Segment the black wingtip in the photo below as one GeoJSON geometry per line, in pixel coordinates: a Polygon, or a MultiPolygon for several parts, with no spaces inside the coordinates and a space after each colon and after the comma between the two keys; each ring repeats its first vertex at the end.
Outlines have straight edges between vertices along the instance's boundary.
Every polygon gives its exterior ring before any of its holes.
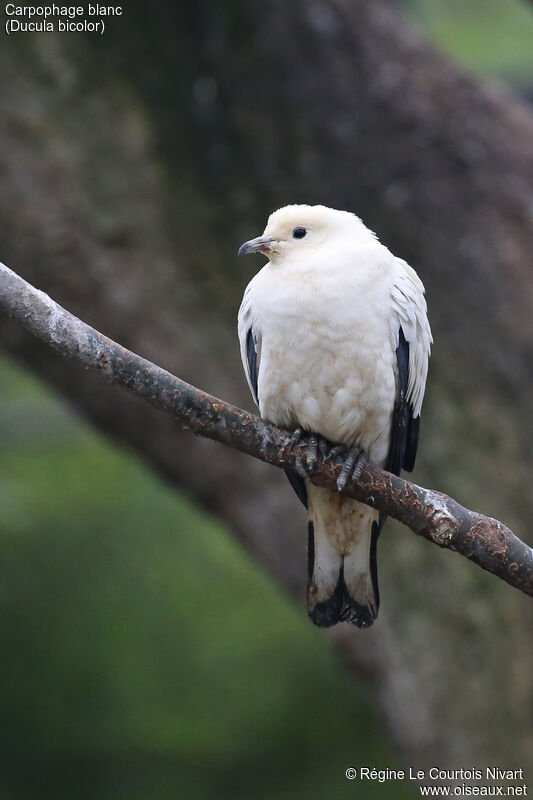
{"type": "Polygon", "coordinates": [[[248,364],[255,402],[258,403],[258,380],[257,357],[256,345],[251,327],[247,333],[246,339],[247,355],[248,364]]]}
{"type": "Polygon", "coordinates": [[[420,416],[413,418],[413,410],[411,402],[407,400],[409,377],[409,365],[410,353],[409,344],[406,339],[401,325],[399,331],[399,341],[396,353],[398,372],[399,391],[394,407],[391,428],[390,446],[385,468],[394,474],[399,475],[402,468],[409,472],[414,469],[418,442],[420,422],[420,416]]]}
{"type": "Polygon", "coordinates": [[[420,427],[420,416],[417,417],[411,417],[409,421],[407,437],[406,449],[404,458],[403,467],[406,471],[411,472],[414,470],[420,427]]]}

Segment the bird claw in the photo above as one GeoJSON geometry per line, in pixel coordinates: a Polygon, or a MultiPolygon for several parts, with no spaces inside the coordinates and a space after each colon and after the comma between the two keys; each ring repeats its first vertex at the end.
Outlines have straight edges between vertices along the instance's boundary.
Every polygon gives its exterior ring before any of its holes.
{"type": "Polygon", "coordinates": [[[315,465],[317,460],[318,450],[318,442],[316,434],[311,434],[308,438],[308,447],[307,466],[309,471],[312,471],[315,465]]]}
{"type": "Polygon", "coordinates": [[[327,440],[323,437],[319,436],[318,439],[318,448],[320,456],[322,460],[326,460],[328,456],[328,448],[329,444],[327,440]]]}
{"type": "Polygon", "coordinates": [[[316,466],[319,454],[322,459],[326,458],[328,447],[328,441],[318,434],[305,432],[302,428],[298,428],[292,433],[291,442],[294,446],[308,446],[307,457],[304,462],[301,452],[298,452],[296,462],[296,472],[300,477],[307,478],[309,473],[313,471],[316,466]]]}
{"type": "MultiPolygon", "coordinates": [[[[347,454],[344,459],[340,474],[337,480],[337,487],[339,492],[341,492],[354,481],[358,479],[367,460],[366,453],[360,448],[354,447],[347,450],[347,454]]],[[[336,456],[343,450],[338,451],[338,446],[330,451],[330,455],[335,450],[337,450],[336,456]]]]}
{"type": "Polygon", "coordinates": [[[292,434],[291,439],[291,446],[295,446],[299,444],[304,434],[304,432],[303,428],[299,427],[297,427],[292,434]]]}
{"type": "Polygon", "coordinates": [[[326,456],[327,460],[331,460],[335,458],[342,453],[347,451],[348,448],[345,445],[339,444],[335,445],[328,451],[326,456]]]}
{"type": "Polygon", "coordinates": [[[292,433],[291,442],[293,446],[301,447],[308,446],[307,458],[304,460],[299,449],[296,458],[296,472],[300,477],[305,478],[315,469],[319,456],[321,460],[326,461],[337,459],[341,456],[342,466],[337,482],[338,491],[341,492],[354,481],[358,479],[367,460],[366,455],[362,449],[355,447],[349,448],[345,445],[340,444],[330,447],[330,443],[319,434],[307,432],[299,427],[292,433]]]}

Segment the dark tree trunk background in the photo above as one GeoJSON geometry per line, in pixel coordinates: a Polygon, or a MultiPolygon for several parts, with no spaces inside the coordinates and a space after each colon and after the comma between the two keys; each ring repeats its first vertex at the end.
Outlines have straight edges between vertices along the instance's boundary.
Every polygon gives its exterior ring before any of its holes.
{"type": "MultiPolygon", "coordinates": [[[[218,3],[129,2],[125,16],[109,24],[104,37],[11,36],[0,52],[3,88],[0,100],[0,258],[86,321],[183,378],[231,402],[251,407],[238,355],[234,321],[244,285],[259,264],[234,257],[239,243],[261,232],[268,212],[288,202],[320,202],[357,211],[389,247],[412,263],[425,282],[435,339],[416,481],[440,489],[467,505],[501,519],[526,540],[532,511],[530,397],[533,390],[533,283],[531,276],[533,157],[533,114],[504,88],[469,78],[413,33],[395,10],[379,0],[222,0],[218,3]]],[[[331,636],[347,667],[364,678],[403,758],[414,767],[484,764],[530,767],[533,739],[532,602],[452,554],[441,552],[387,525],[380,544],[382,607],[378,622],[369,632],[339,627],[331,636]]],[[[180,432],[171,420],[68,363],[2,318],[0,336],[7,349],[55,385],[100,428],[139,451],[154,468],[220,516],[302,604],[305,575],[305,520],[278,472],[227,449],[180,432]]]]}

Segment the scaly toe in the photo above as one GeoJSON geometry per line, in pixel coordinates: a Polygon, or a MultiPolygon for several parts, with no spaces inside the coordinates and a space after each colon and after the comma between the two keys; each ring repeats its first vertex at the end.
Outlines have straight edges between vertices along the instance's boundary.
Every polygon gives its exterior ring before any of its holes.
{"type": "Polygon", "coordinates": [[[304,479],[308,477],[308,473],[304,464],[301,452],[299,450],[296,456],[295,471],[300,477],[304,479]]]}
{"type": "Polygon", "coordinates": [[[292,434],[291,439],[291,446],[295,446],[299,444],[302,438],[304,433],[303,428],[299,427],[297,428],[296,428],[292,434]]]}
{"type": "Polygon", "coordinates": [[[343,491],[346,486],[351,472],[355,465],[356,455],[351,451],[350,451],[343,464],[341,471],[337,480],[337,487],[339,492],[343,491]]]}
{"type": "Polygon", "coordinates": [[[349,482],[353,482],[358,480],[367,461],[366,455],[364,451],[360,450],[356,460],[356,462],[349,482]]]}
{"type": "Polygon", "coordinates": [[[299,426],[291,435],[291,446],[298,448],[297,453],[297,461],[295,467],[296,473],[302,477],[308,477],[308,474],[315,469],[319,459],[326,459],[328,450],[330,443],[322,436],[318,434],[306,431],[299,426]],[[302,457],[301,450],[307,446],[307,454],[305,459],[302,457]]]}
{"type": "Polygon", "coordinates": [[[327,460],[331,460],[335,458],[342,453],[346,453],[347,449],[346,445],[340,444],[335,445],[328,451],[326,456],[327,460]]]}
{"type": "Polygon", "coordinates": [[[318,451],[318,442],[316,434],[311,434],[308,438],[308,447],[307,466],[309,471],[313,470],[316,464],[318,451]]]}
{"type": "Polygon", "coordinates": [[[366,461],[366,457],[363,451],[357,447],[350,449],[342,467],[341,471],[337,480],[338,491],[341,492],[351,483],[359,477],[366,461]]]}

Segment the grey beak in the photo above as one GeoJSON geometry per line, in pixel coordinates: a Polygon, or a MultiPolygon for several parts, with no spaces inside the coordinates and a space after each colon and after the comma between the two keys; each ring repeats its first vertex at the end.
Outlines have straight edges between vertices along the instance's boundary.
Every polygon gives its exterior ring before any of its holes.
{"type": "Polygon", "coordinates": [[[266,236],[260,236],[243,243],[238,250],[238,255],[241,255],[259,252],[265,252],[269,250],[272,240],[266,236]]]}

